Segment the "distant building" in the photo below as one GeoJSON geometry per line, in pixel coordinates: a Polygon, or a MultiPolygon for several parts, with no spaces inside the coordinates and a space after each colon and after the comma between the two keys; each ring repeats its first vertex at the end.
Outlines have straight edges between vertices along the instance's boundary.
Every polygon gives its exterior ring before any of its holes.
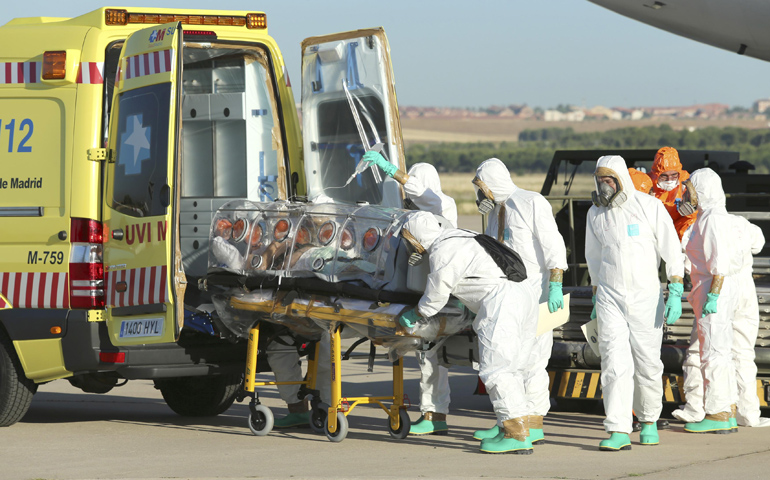
{"type": "Polygon", "coordinates": [[[761,99],[755,101],[752,106],[753,111],[760,114],[765,113],[770,109],[770,99],[761,99]]]}

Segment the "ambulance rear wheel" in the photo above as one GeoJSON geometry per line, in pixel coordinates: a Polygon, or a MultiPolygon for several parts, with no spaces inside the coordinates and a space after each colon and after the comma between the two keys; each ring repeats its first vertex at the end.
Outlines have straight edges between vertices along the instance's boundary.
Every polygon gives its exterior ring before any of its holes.
{"type": "Polygon", "coordinates": [[[260,404],[253,407],[253,410],[250,414],[248,419],[250,431],[257,436],[266,436],[272,431],[274,424],[274,417],[272,411],[265,405],[260,404]]]}
{"type": "Polygon", "coordinates": [[[328,422],[326,423],[324,428],[327,438],[331,441],[336,443],[340,442],[344,440],[348,433],[348,424],[347,417],[341,412],[337,412],[337,428],[334,433],[330,433],[328,427],[328,422]]]}
{"type": "Polygon", "coordinates": [[[391,427],[390,417],[388,417],[388,430],[392,438],[397,439],[402,439],[406,438],[409,433],[410,429],[410,419],[405,409],[399,409],[399,428],[395,430],[391,427]]]}
{"type": "Polygon", "coordinates": [[[9,426],[17,422],[25,415],[29,408],[34,394],[37,390],[37,385],[26,377],[11,342],[0,329],[0,427],[9,426]]]}
{"type": "Polygon", "coordinates": [[[224,412],[231,406],[239,392],[240,386],[240,374],[229,374],[225,375],[186,377],[156,380],[155,385],[160,391],[168,406],[178,415],[191,417],[215,416],[224,412]]]}

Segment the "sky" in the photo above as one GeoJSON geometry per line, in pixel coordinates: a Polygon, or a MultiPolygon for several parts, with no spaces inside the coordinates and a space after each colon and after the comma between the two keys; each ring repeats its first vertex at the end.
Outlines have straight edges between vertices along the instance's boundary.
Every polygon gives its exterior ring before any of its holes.
{"type": "MultiPolygon", "coordinates": [[[[754,100],[770,97],[770,63],[738,55],[677,36],[613,13],[585,0],[394,0],[383,1],[353,0],[219,0],[215,2],[199,0],[166,0],[156,3],[125,1],[119,5],[170,8],[215,8],[260,11],[267,13],[268,31],[279,44],[295,87],[299,85],[300,43],[305,37],[383,25],[389,39],[399,105],[406,106],[475,107],[521,104],[546,108],[564,104],[617,107],[680,106],[713,102],[749,108],[754,100]]],[[[74,17],[106,5],[96,1],[27,0],[6,2],[0,12],[0,26],[16,16],[74,17]]]]}

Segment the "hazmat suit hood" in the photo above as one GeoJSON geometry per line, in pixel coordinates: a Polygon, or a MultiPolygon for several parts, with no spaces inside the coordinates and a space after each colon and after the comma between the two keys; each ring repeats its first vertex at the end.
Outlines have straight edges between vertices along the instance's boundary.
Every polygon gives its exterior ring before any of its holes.
{"type": "Polygon", "coordinates": [[[649,193],[653,185],[652,181],[649,176],[645,173],[634,168],[629,168],[628,171],[635,186],[636,190],[646,194],[649,193]]]}
{"type": "Polygon", "coordinates": [[[598,191],[598,176],[611,176],[618,179],[620,183],[620,191],[625,195],[625,199],[621,200],[614,206],[618,206],[632,198],[635,194],[636,190],[627,168],[625,161],[621,156],[613,155],[609,155],[600,157],[597,162],[595,172],[595,181],[598,191]]]}
{"type": "Polygon", "coordinates": [[[410,214],[409,218],[402,228],[408,230],[411,235],[416,239],[425,250],[429,250],[436,240],[441,234],[444,231],[438,221],[433,214],[426,212],[418,212],[410,214]]]}
{"type": "Polygon", "coordinates": [[[679,173],[681,183],[683,168],[677,150],[672,147],[663,147],[658,150],[655,156],[651,170],[650,176],[655,184],[657,184],[658,176],[664,172],[675,171],[679,173]]]}
{"type": "Polygon", "coordinates": [[[726,206],[726,197],[722,185],[721,179],[717,173],[708,167],[694,171],[688,180],[696,190],[699,210],[706,210],[726,206]]]}
{"type": "Polygon", "coordinates": [[[410,168],[408,172],[408,176],[414,176],[422,183],[424,187],[438,194],[442,193],[439,175],[437,171],[433,165],[426,163],[417,163],[410,168]]]}
{"type": "Polygon", "coordinates": [[[494,197],[495,204],[502,204],[515,191],[517,187],[511,179],[509,172],[502,161],[496,158],[491,158],[481,163],[476,171],[476,175],[487,187],[491,192],[494,197]]]}

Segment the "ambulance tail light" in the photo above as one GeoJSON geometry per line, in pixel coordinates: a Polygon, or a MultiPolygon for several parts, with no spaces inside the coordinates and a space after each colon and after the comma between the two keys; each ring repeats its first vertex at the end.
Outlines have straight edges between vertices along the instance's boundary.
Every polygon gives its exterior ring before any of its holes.
{"type": "Polygon", "coordinates": [[[91,219],[71,218],[71,252],[69,262],[70,294],[70,307],[90,309],[95,308],[101,308],[105,307],[104,272],[102,256],[103,240],[103,228],[102,223],[91,219]]]}

